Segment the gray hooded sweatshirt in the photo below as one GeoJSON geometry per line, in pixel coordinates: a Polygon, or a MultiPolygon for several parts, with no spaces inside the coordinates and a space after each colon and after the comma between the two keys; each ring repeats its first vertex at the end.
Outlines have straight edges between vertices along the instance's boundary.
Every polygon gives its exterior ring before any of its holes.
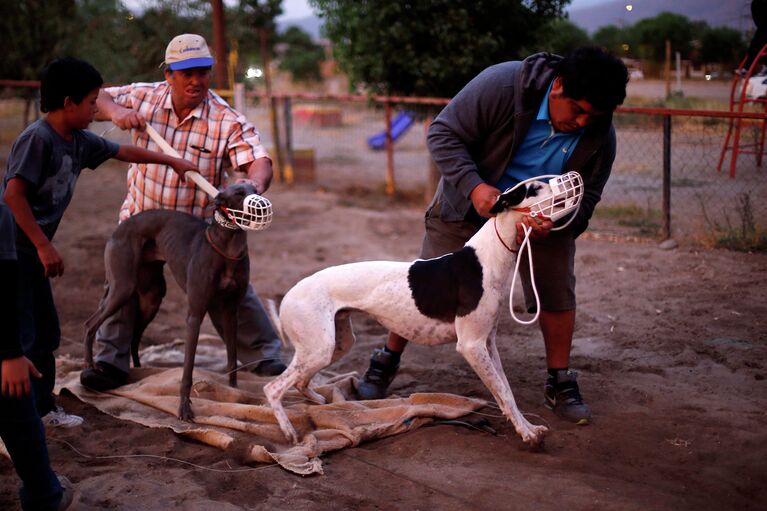
{"type": "MultiPolygon", "coordinates": [[[[482,182],[493,185],[500,179],[533,122],[551,81],[557,76],[556,69],[562,57],[546,53],[539,53],[520,61],[505,62],[487,68],[468,83],[439,114],[431,124],[427,139],[428,148],[442,176],[433,203],[440,202],[439,218],[447,222],[464,220],[471,206],[470,192],[482,182]]],[[[575,237],[584,231],[610,174],[616,151],[616,141],[611,114],[587,127],[566,165],[566,171],[578,171],[584,179],[585,191],[580,209],[574,221],[568,228],[575,237]]]]}

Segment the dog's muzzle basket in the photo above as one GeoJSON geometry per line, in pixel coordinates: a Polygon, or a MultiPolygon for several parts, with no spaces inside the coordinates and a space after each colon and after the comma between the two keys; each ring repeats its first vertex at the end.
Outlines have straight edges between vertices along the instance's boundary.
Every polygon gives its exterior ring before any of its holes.
{"type": "Polygon", "coordinates": [[[272,220],[273,216],[272,203],[264,197],[257,194],[251,194],[244,199],[242,210],[230,208],[225,209],[230,220],[243,230],[258,231],[268,228],[272,220]]]}
{"type": "Polygon", "coordinates": [[[577,209],[580,205],[584,190],[583,180],[578,172],[569,172],[563,175],[554,177],[548,180],[551,191],[550,195],[530,206],[530,216],[543,216],[555,221],[560,219],[571,212],[577,209]]]}

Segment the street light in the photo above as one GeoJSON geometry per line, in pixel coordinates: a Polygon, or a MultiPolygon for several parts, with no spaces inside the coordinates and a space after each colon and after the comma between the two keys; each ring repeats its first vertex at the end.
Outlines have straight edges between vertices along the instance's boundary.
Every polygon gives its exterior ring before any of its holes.
{"type": "Polygon", "coordinates": [[[257,78],[261,78],[263,75],[263,71],[259,68],[249,67],[246,72],[246,78],[251,79],[257,78]]]}
{"type": "Polygon", "coordinates": [[[627,11],[631,12],[633,9],[633,5],[631,4],[627,4],[625,7],[627,11]]]}

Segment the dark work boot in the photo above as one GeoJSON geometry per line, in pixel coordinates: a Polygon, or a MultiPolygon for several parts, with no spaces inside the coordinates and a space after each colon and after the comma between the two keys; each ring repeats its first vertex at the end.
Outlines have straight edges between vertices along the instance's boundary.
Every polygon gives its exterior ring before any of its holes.
{"type": "Polygon", "coordinates": [[[393,380],[399,367],[399,356],[381,348],[374,350],[370,360],[370,366],[358,384],[357,392],[360,399],[366,400],[381,399],[386,397],[386,392],[388,387],[393,380]]]}
{"type": "Polygon", "coordinates": [[[103,392],[114,389],[123,385],[127,382],[128,377],[128,373],[125,372],[110,364],[103,362],[96,362],[95,367],[84,369],[80,375],[80,381],[82,385],[90,389],[103,392]]]}
{"type": "Polygon", "coordinates": [[[256,375],[265,377],[278,375],[284,372],[288,368],[279,358],[274,358],[272,359],[266,359],[257,364],[253,370],[256,375]]]}
{"type": "Polygon", "coordinates": [[[584,403],[578,387],[577,378],[577,373],[572,370],[558,370],[556,376],[549,375],[546,382],[544,391],[545,395],[545,406],[552,410],[556,415],[564,419],[579,425],[585,425],[589,423],[591,419],[591,414],[589,406],[584,403]]]}

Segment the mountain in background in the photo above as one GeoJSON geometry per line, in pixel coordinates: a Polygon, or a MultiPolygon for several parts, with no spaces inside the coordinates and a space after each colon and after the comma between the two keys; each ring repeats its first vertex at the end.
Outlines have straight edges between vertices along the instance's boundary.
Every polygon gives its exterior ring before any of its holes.
{"type": "Polygon", "coordinates": [[[592,34],[601,27],[608,25],[625,26],[632,25],[641,19],[654,17],[665,11],[682,15],[693,21],[705,21],[711,27],[727,26],[745,33],[753,27],[750,9],[751,0],[612,0],[598,5],[569,10],[569,20],[592,34]],[[632,4],[632,12],[626,9],[627,4],[632,4]]]}

